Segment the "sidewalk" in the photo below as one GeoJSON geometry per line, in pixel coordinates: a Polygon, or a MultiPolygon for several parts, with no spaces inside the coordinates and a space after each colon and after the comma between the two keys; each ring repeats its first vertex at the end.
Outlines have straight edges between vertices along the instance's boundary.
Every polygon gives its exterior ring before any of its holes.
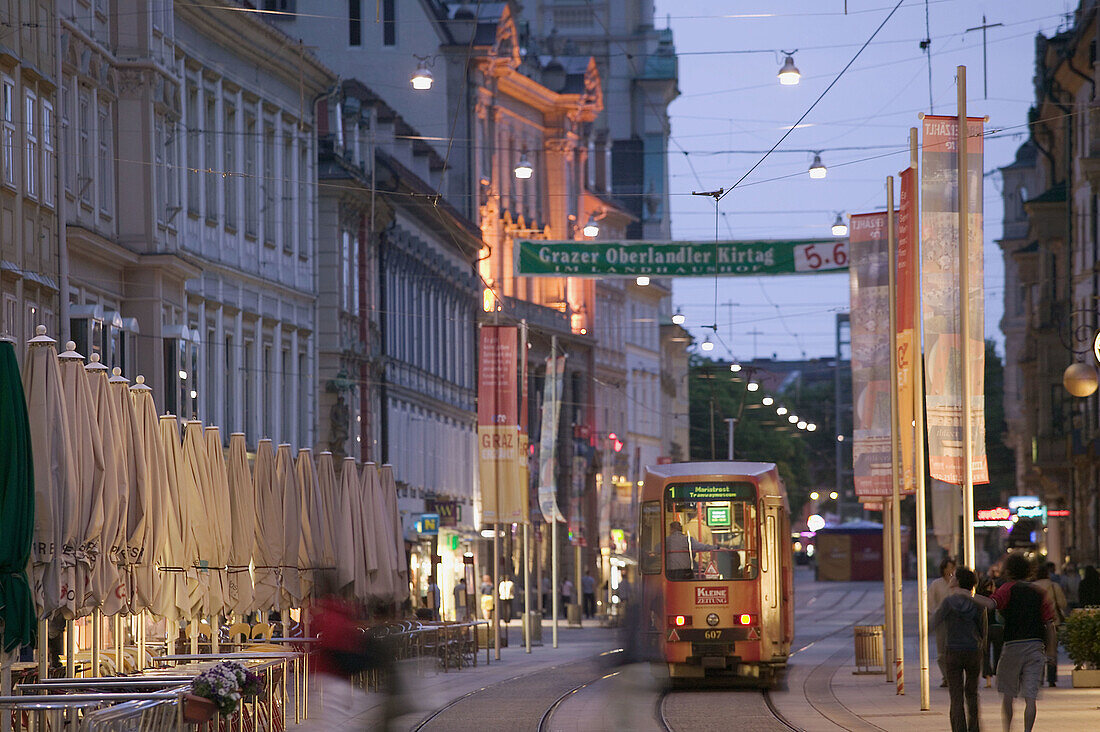
{"type": "MultiPolygon", "coordinates": [[[[563,620],[559,624],[559,648],[553,649],[551,640],[552,628],[550,621],[544,621],[542,627],[544,646],[533,646],[530,654],[525,653],[519,622],[511,623],[509,635],[510,646],[501,648],[501,659],[486,665],[484,649],[480,654],[477,666],[447,672],[426,670],[423,676],[416,676],[416,661],[407,662],[402,677],[405,692],[401,701],[411,709],[398,719],[395,729],[412,729],[435,710],[470,693],[503,681],[586,659],[615,647],[617,639],[615,630],[602,628],[591,620],[582,628],[568,627],[563,620]]],[[[332,704],[331,695],[326,696],[324,718],[316,714],[318,699],[328,693],[314,688],[311,692],[311,718],[299,725],[288,724],[288,732],[351,732],[371,728],[371,722],[378,718],[384,698],[377,694],[357,695],[356,702],[344,712],[334,713],[339,700],[332,704]]],[[[431,664],[423,664],[427,670],[431,664]]]]}

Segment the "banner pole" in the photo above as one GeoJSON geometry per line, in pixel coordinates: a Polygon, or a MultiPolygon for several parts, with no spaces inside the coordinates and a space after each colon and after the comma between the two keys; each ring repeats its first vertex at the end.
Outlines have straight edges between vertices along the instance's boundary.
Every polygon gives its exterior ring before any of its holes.
{"type": "Polygon", "coordinates": [[[558,648],[558,624],[560,599],[559,582],[559,561],[558,522],[556,516],[552,517],[551,542],[552,580],[551,582],[552,610],[553,619],[552,626],[552,643],[554,649],[558,648]]]}
{"type": "MultiPolygon", "coordinates": [[[[921,698],[921,711],[930,711],[929,641],[927,583],[927,541],[925,491],[924,411],[923,350],[920,276],[919,175],[913,175],[916,183],[912,192],[912,206],[913,226],[916,233],[914,251],[911,260],[917,268],[915,287],[912,288],[915,337],[915,352],[913,356],[913,386],[915,433],[914,467],[916,516],[918,622],[921,698]]],[[[919,172],[917,128],[910,128],[910,166],[915,172],[919,172]]]]}
{"type": "MultiPolygon", "coordinates": [[[[499,593],[500,575],[500,521],[494,521],[493,526],[494,535],[493,544],[493,587],[492,591],[493,603],[494,659],[500,661],[500,650],[501,641],[500,626],[500,617],[501,605],[499,593]]],[[[499,508],[496,516],[499,516],[499,508]]]]}
{"type": "Polygon", "coordinates": [[[883,548],[882,555],[884,595],[884,615],[885,621],[883,666],[887,683],[895,682],[895,674],[891,666],[894,655],[894,604],[892,600],[893,588],[893,537],[890,528],[892,521],[892,502],[882,497],[883,507],[882,513],[883,521],[883,548]]]}
{"type": "Polygon", "coordinates": [[[525,638],[525,653],[531,654],[531,638],[532,632],[531,623],[530,598],[531,594],[530,579],[529,550],[529,520],[523,523],[522,539],[523,543],[522,559],[523,565],[524,607],[524,621],[523,625],[525,638]]]}
{"type": "Polygon", "coordinates": [[[891,535],[891,557],[893,581],[890,587],[890,600],[894,607],[894,658],[896,694],[904,695],[904,626],[902,612],[902,576],[901,561],[902,551],[900,527],[900,488],[898,451],[900,444],[899,399],[898,389],[897,296],[898,286],[896,273],[897,255],[897,237],[894,198],[894,176],[886,176],[887,210],[888,287],[889,295],[890,355],[891,386],[890,391],[891,423],[891,474],[892,484],[890,529],[891,535]]]}
{"type": "Polygon", "coordinates": [[[959,232],[959,286],[961,365],[962,435],[963,540],[965,565],[971,569],[975,568],[973,478],[972,465],[973,461],[971,395],[970,299],[969,262],[970,244],[969,240],[968,135],[966,89],[966,67],[961,65],[957,67],[958,128],[957,145],[959,232]]]}

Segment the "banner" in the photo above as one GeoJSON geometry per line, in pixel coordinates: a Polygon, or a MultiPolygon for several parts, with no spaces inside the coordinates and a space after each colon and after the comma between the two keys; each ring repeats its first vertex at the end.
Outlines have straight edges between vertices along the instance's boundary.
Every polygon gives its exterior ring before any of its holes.
{"type": "Polygon", "coordinates": [[[850,216],[850,247],[852,258],[850,273],[851,300],[850,309],[851,359],[853,399],[853,464],[855,491],[858,497],[892,495],[890,375],[889,293],[889,268],[886,212],[850,216]]]}
{"type": "Polygon", "coordinates": [[[914,211],[916,203],[916,169],[910,168],[900,173],[900,194],[895,265],[896,300],[895,305],[897,386],[898,396],[898,422],[900,453],[900,466],[899,485],[902,496],[916,491],[915,457],[917,437],[915,427],[915,359],[919,357],[915,299],[919,271],[917,263],[918,233],[914,211]]]}
{"type": "Polygon", "coordinates": [[[481,326],[479,347],[478,416],[479,467],[483,523],[528,521],[527,494],[522,479],[522,452],[518,421],[518,340],[515,326],[481,326]]]}
{"type": "Polygon", "coordinates": [[[771,275],[845,271],[848,265],[848,241],[836,237],[828,239],[705,242],[701,241],[624,241],[620,242],[517,240],[514,247],[515,275],[522,276],[634,277],[638,275],[661,276],[771,275]]]}
{"type": "MultiPolygon", "coordinates": [[[[950,483],[964,483],[962,436],[962,339],[960,335],[958,191],[957,147],[958,125],[955,117],[925,116],[922,121],[923,132],[921,178],[922,304],[925,340],[925,386],[929,460],[931,477],[950,483]]],[[[983,118],[969,118],[968,123],[968,251],[970,323],[966,351],[971,373],[970,395],[972,463],[971,472],[973,483],[988,483],[988,469],[985,450],[984,388],[983,225],[983,118]]]]}
{"type": "Polygon", "coordinates": [[[541,415],[541,428],[539,458],[539,476],[538,491],[540,511],[547,522],[565,520],[558,507],[556,497],[557,482],[556,478],[557,436],[560,417],[565,356],[557,357],[553,354],[547,358],[546,374],[541,415]]]}

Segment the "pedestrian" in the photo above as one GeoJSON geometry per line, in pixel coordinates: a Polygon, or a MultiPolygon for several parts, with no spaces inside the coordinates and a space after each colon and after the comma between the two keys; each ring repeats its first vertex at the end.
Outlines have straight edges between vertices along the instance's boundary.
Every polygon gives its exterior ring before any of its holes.
{"type": "Polygon", "coordinates": [[[499,586],[499,593],[501,608],[501,622],[508,625],[512,617],[513,604],[515,588],[510,575],[504,575],[499,586]]]}
{"type": "Polygon", "coordinates": [[[431,620],[436,621],[440,619],[441,593],[439,586],[435,583],[435,577],[430,577],[426,596],[427,608],[430,610],[431,620]]]}
{"type": "Polygon", "coordinates": [[[479,587],[480,603],[482,611],[482,618],[488,620],[492,618],[494,607],[494,586],[490,574],[485,574],[479,587]]]}
{"type": "Polygon", "coordinates": [[[1094,565],[1088,565],[1084,568],[1081,581],[1078,588],[1078,599],[1080,607],[1096,606],[1100,605],[1100,574],[1094,565]]]}
{"type": "Polygon", "coordinates": [[[1002,724],[1006,731],[1011,728],[1014,698],[1019,696],[1025,699],[1024,730],[1029,732],[1033,730],[1037,709],[1037,696],[1046,659],[1054,655],[1056,647],[1054,635],[1054,610],[1042,591],[1027,581],[1032,571],[1031,562],[1021,553],[1012,553],[1006,558],[1004,566],[1007,581],[993,593],[992,598],[1004,618],[1004,644],[997,670],[997,691],[1002,694],[1002,724]]]}
{"type": "MultiPolygon", "coordinates": [[[[1049,562],[1044,564],[1040,564],[1036,572],[1036,578],[1034,585],[1042,590],[1048,602],[1053,606],[1055,613],[1055,633],[1065,617],[1067,603],[1065,595],[1060,583],[1056,582],[1050,574],[1050,568],[1055,565],[1049,562]]],[[[1046,679],[1049,687],[1055,687],[1057,678],[1057,661],[1055,652],[1055,658],[1049,659],[1046,668],[1046,679]]]]}
{"type": "MultiPolygon", "coordinates": [[[[987,639],[986,646],[983,652],[983,676],[986,680],[986,687],[990,688],[992,684],[991,679],[995,675],[1003,644],[1003,634],[1004,626],[995,608],[986,609],[987,630],[987,639]]],[[[979,583],[977,594],[986,597],[991,597],[996,588],[994,580],[988,576],[979,583]]]]}
{"type": "MultiPolygon", "coordinates": [[[[953,558],[948,556],[943,558],[939,565],[940,576],[931,582],[928,591],[928,602],[929,612],[934,615],[942,602],[951,592],[955,586],[955,572],[957,564],[953,558]]],[[[946,631],[943,627],[936,629],[936,645],[937,663],[941,672],[941,687],[948,687],[945,663],[943,659],[945,650],[946,631]]]]}
{"type": "Polygon", "coordinates": [[[594,617],[596,612],[596,598],[595,593],[596,585],[596,581],[592,574],[590,569],[586,569],[585,573],[581,581],[584,611],[584,617],[590,619],[594,617]]]}
{"type": "Polygon", "coordinates": [[[1081,578],[1076,565],[1073,561],[1067,561],[1063,566],[1061,577],[1061,582],[1067,603],[1067,607],[1071,610],[1079,607],[1079,589],[1081,578]]]}
{"type": "Polygon", "coordinates": [[[543,576],[541,583],[541,600],[542,612],[544,617],[551,614],[551,581],[549,577],[543,576]]]}
{"type": "Polygon", "coordinates": [[[975,573],[967,567],[959,567],[955,573],[957,584],[940,604],[932,619],[932,628],[945,630],[945,650],[943,658],[950,698],[950,720],[952,732],[977,732],[979,727],[978,680],[982,664],[982,653],[986,637],[986,610],[995,606],[993,601],[985,597],[972,595],[977,579],[975,573]]]}
{"type": "Polygon", "coordinates": [[[567,613],[566,608],[573,603],[574,593],[574,583],[567,577],[563,582],[561,587],[562,605],[562,609],[563,613],[567,613]]]}
{"type": "Polygon", "coordinates": [[[464,577],[460,577],[457,581],[453,590],[455,605],[455,621],[462,622],[466,620],[468,613],[468,608],[467,585],[464,577]]]}

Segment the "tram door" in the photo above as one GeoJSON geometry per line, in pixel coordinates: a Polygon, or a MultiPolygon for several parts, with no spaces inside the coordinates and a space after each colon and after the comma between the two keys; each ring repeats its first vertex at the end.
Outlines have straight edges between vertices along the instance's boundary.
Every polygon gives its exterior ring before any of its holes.
{"type": "Polygon", "coordinates": [[[762,543],[761,581],[760,588],[763,637],[761,650],[763,659],[769,652],[775,655],[784,654],[783,644],[783,617],[784,613],[783,592],[783,562],[780,544],[785,540],[784,533],[781,529],[784,508],[781,497],[769,496],[762,499],[762,543]]]}

